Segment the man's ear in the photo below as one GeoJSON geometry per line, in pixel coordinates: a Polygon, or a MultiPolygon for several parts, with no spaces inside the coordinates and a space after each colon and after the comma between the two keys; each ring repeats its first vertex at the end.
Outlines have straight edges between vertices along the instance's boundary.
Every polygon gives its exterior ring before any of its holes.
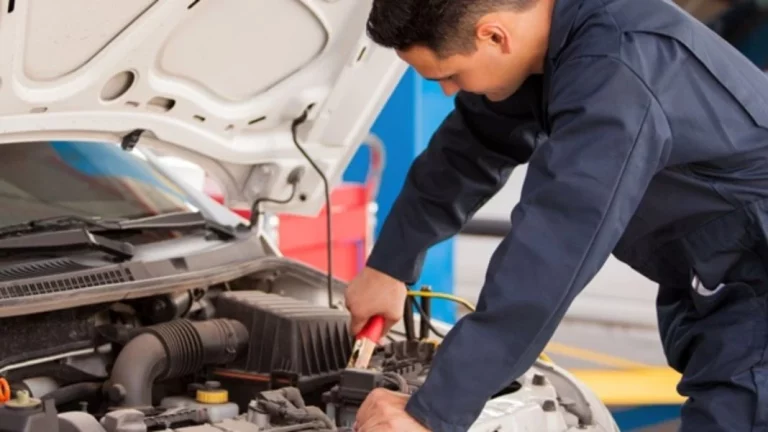
{"type": "Polygon", "coordinates": [[[476,29],[476,37],[478,46],[480,47],[484,46],[493,48],[499,50],[503,53],[506,54],[511,52],[511,38],[509,32],[502,26],[500,22],[495,21],[485,22],[480,21],[476,29]]]}

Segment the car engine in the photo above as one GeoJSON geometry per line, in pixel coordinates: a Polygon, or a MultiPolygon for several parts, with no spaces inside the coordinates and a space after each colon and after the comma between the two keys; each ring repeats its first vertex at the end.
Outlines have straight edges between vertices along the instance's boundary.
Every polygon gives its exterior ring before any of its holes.
{"type": "MultiPolygon", "coordinates": [[[[310,432],[351,430],[357,409],[372,390],[382,387],[410,394],[423,383],[440,340],[408,338],[397,332],[377,348],[367,370],[346,369],[353,342],[348,326],[348,313],[340,308],[331,308],[312,298],[323,296],[322,275],[295,263],[274,267],[221,284],[113,303],[91,305],[0,319],[0,426],[0,432],[310,432]]],[[[512,383],[490,401],[472,431],[517,431],[521,424],[542,424],[541,431],[612,431],[578,390],[557,370],[539,368],[512,383]]]]}

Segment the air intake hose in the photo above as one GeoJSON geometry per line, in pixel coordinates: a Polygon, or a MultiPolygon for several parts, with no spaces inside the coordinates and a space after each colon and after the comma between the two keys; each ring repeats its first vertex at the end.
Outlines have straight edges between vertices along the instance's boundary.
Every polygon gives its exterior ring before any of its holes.
{"type": "Polygon", "coordinates": [[[113,405],[118,407],[145,408],[152,406],[152,389],[154,381],[180,377],[196,372],[206,365],[215,364],[223,364],[233,361],[248,343],[248,332],[244,325],[238,321],[227,319],[217,319],[199,322],[181,319],[154,326],[148,327],[135,336],[122,350],[115,361],[108,387],[108,395],[113,405]]]}

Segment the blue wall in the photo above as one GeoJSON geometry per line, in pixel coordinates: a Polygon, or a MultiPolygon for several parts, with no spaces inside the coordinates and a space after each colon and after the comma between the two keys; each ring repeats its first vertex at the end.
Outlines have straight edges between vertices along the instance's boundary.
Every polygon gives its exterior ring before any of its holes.
{"type": "MultiPolygon", "coordinates": [[[[415,157],[425,149],[433,133],[453,107],[453,98],[446,97],[437,83],[425,80],[409,68],[373,126],[373,132],[383,141],[386,153],[385,168],[377,201],[379,209],[377,231],[390,210],[402,186],[406,173],[415,157]]],[[[453,261],[454,257],[454,240],[448,240],[433,247],[428,252],[421,278],[416,286],[430,285],[434,291],[452,292],[454,281],[453,261]]],[[[364,181],[368,163],[368,148],[362,148],[355,157],[344,176],[344,181],[359,182],[364,181]]],[[[456,306],[449,302],[438,300],[432,302],[433,317],[455,323],[456,306]]]]}

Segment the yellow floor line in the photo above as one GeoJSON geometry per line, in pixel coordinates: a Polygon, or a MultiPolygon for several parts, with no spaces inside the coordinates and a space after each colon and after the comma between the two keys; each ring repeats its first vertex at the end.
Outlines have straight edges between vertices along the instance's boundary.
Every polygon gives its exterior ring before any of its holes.
{"type": "Polygon", "coordinates": [[[594,363],[612,368],[621,369],[631,369],[654,368],[654,366],[606,354],[601,353],[586,349],[571,346],[555,342],[550,342],[545,349],[545,352],[551,354],[557,354],[594,363]]]}
{"type": "Polygon", "coordinates": [[[585,370],[581,369],[569,370],[574,376],[582,382],[600,398],[607,406],[632,406],[681,404],[687,399],[677,393],[676,387],[680,379],[680,374],[668,367],[656,367],[651,368],[628,370],[585,370]]]}
{"type": "Polygon", "coordinates": [[[593,363],[610,369],[568,369],[574,376],[588,387],[608,406],[630,406],[682,404],[686,399],[677,393],[676,387],[680,379],[680,374],[666,366],[654,366],[586,349],[571,346],[555,342],[551,342],[545,349],[546,353],[559,355],[593,363]]]}

